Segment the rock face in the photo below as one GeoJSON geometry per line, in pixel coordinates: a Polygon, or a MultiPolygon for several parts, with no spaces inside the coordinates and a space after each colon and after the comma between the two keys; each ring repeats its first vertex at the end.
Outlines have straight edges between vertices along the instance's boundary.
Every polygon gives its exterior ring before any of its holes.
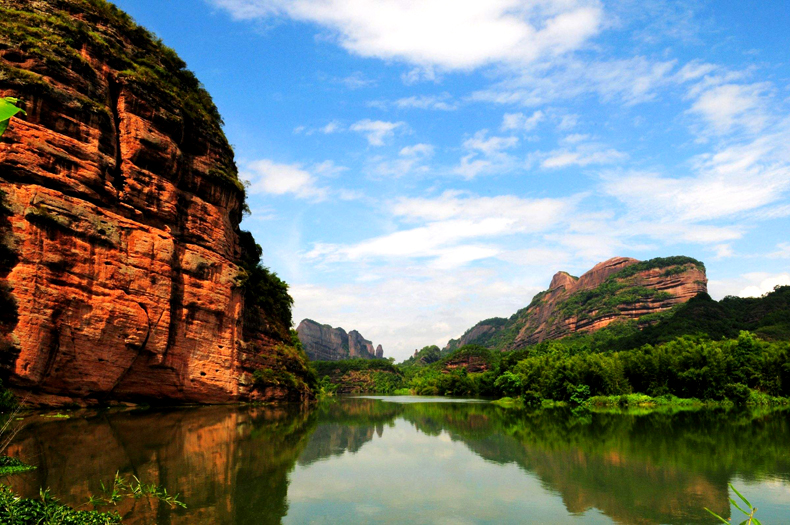
{"type": "Polygon", "coordinates": [[[309,359],[314,360],[328,361],[345,359],[362,358],[366,359],[383,358],[383,348],[379,344],[375,351],[372,342],[364,338],[358,331],[354,330],[347,333],[342,327],[334,328],[329,325],[322,325],[310,319],[303,319],[298,326],[297,331],[301,342],[309,359]]]}
{"type": "Polygon", "coordinates": [[[564,272],[555,273],[548,290],[535,296],[531,304],[508,319],[495,318],[480,322],[469,330],[460,339],[450,341],[444,350],[452,350],[468,344],[476,344],[501,350],[518,348],[550,339],[556,339],[575,333],[596,331],[618,320],[628,319],[650,321],[645,316],[669,309],[707,291],[707,282],[704,265],[700,262],[687,257],[660,258],[642,262],[632,258],[618,257],[600,263],[578,278],[564,272]]]}
{"type": "Polygon", "coordinates": [[[0,177],[3,241],[14,257],[0,272],[17,308],[14,321],[2,325],[5,339],[1,361],[11,385],[32,395],[29,401],[87,403],[112,399],[216,402],[286,396],[276,388],[261,392],[252,387],[251,371],[276,361],[271,353],[287,336],[288,327],[257,309],[246,308],[243,262],[250,258],[250,247],[239,227],[245,194],[236,177],[236,167],[213,102],[179,58],[112,5],[102,1],[62,0],[55,2],[0,0],[0,95],[24,99],[27,119],[14,119],[0,144],[0,177]]]}

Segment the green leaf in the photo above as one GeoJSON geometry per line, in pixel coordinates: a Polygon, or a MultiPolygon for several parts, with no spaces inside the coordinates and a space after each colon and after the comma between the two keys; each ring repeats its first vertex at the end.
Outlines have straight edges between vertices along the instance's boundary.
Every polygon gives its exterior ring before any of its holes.
{"type": "Polygon", "coordinates": [[[0,122],[0,136],[2,136],[9,125],[10,119],[5,120],[1,121],[0,122]]]}
{"type": "Polygon", "coordinates": [[[762,525],[760,521],[757,518],[753,517],[752,516],[752,520],[755,525],[762,525]]]}
{"type": "Polygon", "coordinates": [[[704,509],[709,513],[719,520],[724,523],[729,524],[729,522],[717,514],[706,507],[704,509]]]}
{"type": "Polygon", "coordinates": [[[0,99],[0,121],[4,121],[9,119],[19,113],[27,114],[23,110],[15,105],[19,101],[16,99],[2,98],[4,99],[0,99]]]}
{"type": "Polygon", "coordinates": [[[733,506],[739,510],[739,511],[748,516],[750,515],[750,513],[741,508],[738,504],[733,498],[729,498],[729,499],[733,506]]]}
{"type": "Polygon", "coordinates": [[[730,488],[747,504],[750,509],[753,509],[752,505],[732,484],[729,484],[730,488]]]}

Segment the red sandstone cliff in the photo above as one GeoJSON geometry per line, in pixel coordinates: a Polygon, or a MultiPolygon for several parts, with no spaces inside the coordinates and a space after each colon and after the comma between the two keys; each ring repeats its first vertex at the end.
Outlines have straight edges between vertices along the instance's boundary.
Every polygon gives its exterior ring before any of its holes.
{"type": "Polygon", "coordinates": [[[576,333],[597,331],[617,320],[640,319],[649,314],[662,312],[687,301],[698,294],[708,292],[704,265],[698,261],[685,257],[660,258],[642,262],[631,258],[617,257],[598,264],[580,277],[574,277],[565,272],[555,274],[548,289],[535,296],[531,304],[508,319],[496,318],[483,321],[471,328],[459,339],[450,341],[444,350],[452,350],[468,344],[476,344],[499,349],[512,349],[576,333]]]}
{"type": "Polygon", "coordinates": [[[2,360],[11,386],[32,395],[32,401],[88,403],[111,398],[213,402],[309,395],[308,388],[294,394],[276,386],[254,388],[251,372],[259,367],[279,367],[276,347],[286,339],[288,327],[245,303],[243,262],[251,256],[239,230],[245,194],[237,179],[232,151],[220,127],[221,121],[210,98],[177,56],[110,4],[80,0],[29,1],[0,0],[0,95],[24,99],[27,118],[14,120],[0,143],[0,189],[3,202],[3,242],[13,257],[0,271],[16,305],[16,318],[3,324],[2,360]],[[245,329],[244,317],[256,316],[253,330],[245,329]]]}

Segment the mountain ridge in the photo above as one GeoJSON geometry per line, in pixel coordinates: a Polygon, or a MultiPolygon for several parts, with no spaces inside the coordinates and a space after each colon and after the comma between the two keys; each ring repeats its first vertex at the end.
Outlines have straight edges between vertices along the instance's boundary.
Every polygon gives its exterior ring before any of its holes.
{"type": "Polygon", "coordinates": [[[334,361],[359,358],[366,359],[383,359],[383,349],[381,344],[374,348],[373,343],[362,336],[358,331],[354,330],[347,332],[341,327],[333,327],[327,324],[322,324],[306,317],[297,326],[296,331],[309,359],[313,361],[334,361]]]}
{"type": "Polygon", "coordinates": [[[707,280],[704,263],[684,255],[642,261],[626,257],[616,257],[599,263],[578,278],[560,270],[553,276],[548,289],[535,295],[529,305],[507,318],[492,318],[481,321],[470,328],[460,338],[450,340],[443,350],[445,353],[469,344],[476,344],[497,350],[513,350],[549,339],[556,339],[577,333],[594,332],[620,319],[638,319],[668,310],[702,293],[707,293],[707,280]]]}

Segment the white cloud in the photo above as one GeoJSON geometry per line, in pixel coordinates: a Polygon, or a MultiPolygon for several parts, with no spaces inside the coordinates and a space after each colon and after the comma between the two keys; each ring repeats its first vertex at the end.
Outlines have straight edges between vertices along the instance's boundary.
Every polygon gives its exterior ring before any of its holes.
{"type": "Polygon", "coordinates": [[[463,148],[469,152],[461,158],[459,165],[452,169],[452,172],[467,179],[471,179],[481,174],[500,173],[512,169],[516,164],[514,157],[506,153],[506,150],[514,148],[519,142],[518,137],[487,137],[488,130],[481,130],[463,142],[463,148]]]}
{"type": "Polygon", "coordinates": [[[491,156],[516,146],[519,139],[516,137],[494,137],[486,138],[487,130],[481,130],[472,137],[464,141],[463,145],[466,149],[479,151],[488,156],[491,156]]]}
{"type": "Polygon", "coordinates": [[[760,206],[776,198],[770,188],[765,188],[756,181],[742,180],[729,180],[719,177],[690,177],[674,178],[648,173],[632,173],[625,176],[611,179],[604,184],[604,190],[634,208],[663,217],[672,216],[685,220],[708,220],[724,217],[760,206]]]}
{"type": "Polygon", "coordinates": [[[427,95],[413,96],[399,99],[395,101],[394,105],[399,108],[408,108],[427,109],[447,111],[452,111],[458,109],[457,104],[453,103],[448,93],[444,93],[440,95],[427,95]]]}
{"type": "Polygon", "coordinates": [[[777,250],[768,255],[772,258],[777,258],[790,259],[790,243],[780,243],[776,246],[777,250]]]}
{"type": "Polygon", "coordinates": [[[344,166],[339,166],[334,163],[334,161],[328,160],[314,165],[311,170],[314,174],[323,176],[324,177],[334,178],[347,171],[348,171],[348,168],[344,166]]]}
{"type": "Polygon", "coordinates": [[[405,147],[400,150],[399,154],[402,156],[412,157],[416,156],[429,157],[433,155],[434,149],[432,145],[423,143],[419,143],[414,145],[405,147]]]}
{"type": "Polygon", "coordinates": [[[357,71],[348,76],[341,79],[341,83],[345,85],[349,89],[354,90],[372,86],[376,85],[376,81],[372,79],[367,78],[362,72],[357,71]]]}
{"type": "MultiPolygon", "coordinates": [[[[593,165],[612,164],[626,159],[627,155],[612,148],[606,148],[598,144],[592,143],[578,145],[575,149],[560,149],[547,153],[541,163],[541,167],[548,169],[557,168],[563,168],[571,166],[578,166],[582,167],[593,165]]],[[[573,140],[578,137],[572,137],[573,140]]]]}
{"type": "Polygon", "coordinates": [[[790,274],[786,273],[783,273],[778,275],[764,276],[764,274],[751,274],[759,280],[758,284],[751,285],[742,289],[737,293],[741,297],[759,297],[772,291],[777,286],[785,286],[790,285],[790,274]]]}
{"type": "Polygon", "coordinates": [[[430,66],[418,66],[402,74],[401,77],[402,82],[407,85],[412,85],[421,82],[439,82],[441,78],[441,75],[437,73],[434,67],[430,66]]]}
{"type": "Polygon", "coordinates": [[[730,244],[720,244],[715,246],[714,245],[715,259],[718,260],[734,256],[734,250],[730,244]]]}
{"type": "Polygon", "coordinates": [[[393,136],[396,129],[405,127],[405,122],[390,122],[377,120],[363,119],[351,125],[350,130],[361,133],[365,136],[368,142],[371,146],[383,146],[385,139],[393,136]]]}
{"type": "Polygon", "coordinates": [[[756,139],[740,143],[730,143],[712,152],[694,157],[691,163],[692,175],[683,177],[671,177],[649,172],[634,172],[606,177],[603,187],[605,192],[621,200],[634,210],[639,210],[654,217],[673,218],[683,221],[700,221],[720,219],[757,210],[782,199],[790,188],[790,154],[786,146],[790,137],[790,121],[786,121],[773,129],[772,133],[764,134],[756,139]]]}
{"type": "Polygon", "coordinates": [[[528,117],[521,112],[517,113],[506,113],[503,118],[503,122],[501,127],[502,131],[508,131],[512,130],[523,131],[531,131],[543,120],[545,115],[542,111],[538,110],[528,117]]]}
{"type": "Polygon", "coordinates": [[[303,126],[305,125],[299,126],[294,129],[294,134],[303,134],[307,136],[315,135],[315,133],[330,134],[341,132],[346,130],[338,120],[334,120],[321,127],[317,128],[303,126]]]}
{"type": "Polygon", "coordinates": [[[367,338],[383,345],[386,356],[395,356],[399,361],[411,355],[415,349],[431,344],[443,345],[480,320],[494,315],[507,316],[528,303],[532,296],[546,286],[550,273],[538,275],[539,284],[515,279],[504,279],[494,271],[474,268],[446,269],[434,266],[400,264],[396,266],[378,267],[375,272],[356,282],[330,286],[297,283],[291,284],[290,291],[295,300],[294,317],[297,322],[305,317],[314,318],[331,325],[357,329],[367,338]]]}
{"type": "Polygon", "coordinates": [[[265,193],[277,195],[292,194],[299,198],[320,201],[327,197],[327,189],[316,186],[316,178],[300,164],[279,164],[267,159],[263,159],[248,163],[240,174],[242,179],[250,181],[249,190],[250,194],[265,193]]]}
{"type": "Polygon", "coordinates": [[[573,99],[589,95],[597,95],[603,102],[633,105],[650,101],[657,97],[658,88],[678,83],[672,72],[677,64],[676,60],[658,61],[639,56],[626,59],[604,60],[590,62],[572,58],[539,63],[528,69],[513,70],[506,79],[488,88],[475,92],[470,96],[470,100],[507,104],[517,104],[525,106],[537,106],[561,100],[573,99]]]}
{"type": "Polygon", "coordinates": [[[599,31],[604,16],[599,0],[492,0],[483,2],[474,0],[212,0],[215,5],[228,10],[236,19],[251,19],[275,16],[286,16],[296,20],[318,24],[332,31],[339,44],[350,52],[360,56],[402,61],[426,68],[437,67],[447,70],[466,70],[494,63],[509,63],[524,64],[540,58],[559,55],[579,48],[599,31]]]}
{"type": "Polygon", "coordinates": [[[327,134],[331,134],[342,130],[341,124],[337,121],[333,121],[318,130],[322,133],[327,134]]]}
{"type": "Polygon", "coordinates": [[[502,251],[496,247],[465,243],[471,240],[540,232],[555,225],[565,218],[575,204],[570,199],[524,199],[513,196],[479,197],[449,191],[436,198],[410,198],[397,200],[391,208],[392,215],[408,223],[423,223],[419,226],[405,229],[349,245],[317,244],[307,257],[330,262],[363,260],[373,258],[435,258],[441,266],[462,265],[472,260],[491,257],[502,251]]]}
{"type": "Polygon", "coordinates": [[[740,127],[754,133],[761,131],[765,127],[768,120],[764,96],[768,86],[764,84],[741,85],[735,84],[725,84],[706,89],[698,95],[688,112],[702,118],[713,132],[721,135],[740,127]]]}
{"type": "Polygon", "coordinates": [[[562,138],[562,142],[566,144],[575,144],[588,141],[591,138],[590,135],[584,134],[569,134],[562,138]]]}
{"type": "Polygon", "coordinates": [[[372,166],[371,171],[378,176],[387,177],[399,177],[415,173],[424,173],[428,172],[428,167],[424,164],[434,154],[434,148],[431,144],[419,143],[414,145],[405,147],[401,149],[397,158],[393,159],[387,159],[383,157],[374,157],[371,161],[372,166]]]}

